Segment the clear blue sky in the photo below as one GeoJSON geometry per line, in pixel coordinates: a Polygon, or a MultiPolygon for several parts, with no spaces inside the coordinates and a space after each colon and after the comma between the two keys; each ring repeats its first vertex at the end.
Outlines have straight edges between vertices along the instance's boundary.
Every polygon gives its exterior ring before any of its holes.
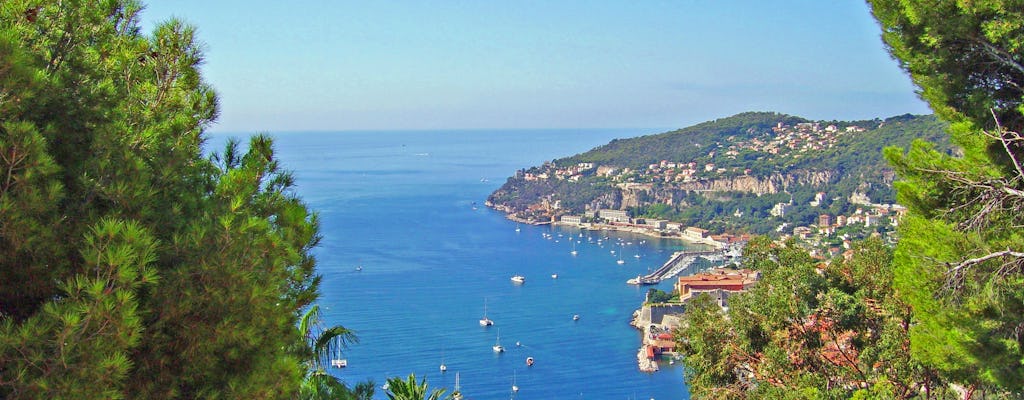
{"type": "Polygon", "coordinates": [[[212,130],[230,132],[377,129],[516,128],[677,128],[746,111],[774,111],[815,119],[867,119],[909,113],[930,113],[908,78],[887,55],[867,6],[861,0],[724,1],[516,1],[150,0],[142,16],[144,30],[150,33],[155,23],[176,16],[196,26],[206,49],[205,78],[218,90],[222,115],[212,130]]]}

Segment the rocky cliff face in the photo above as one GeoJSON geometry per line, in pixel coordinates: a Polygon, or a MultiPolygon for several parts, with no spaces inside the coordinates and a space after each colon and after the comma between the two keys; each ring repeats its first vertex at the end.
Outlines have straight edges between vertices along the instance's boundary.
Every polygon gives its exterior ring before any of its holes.
{"type": "Polygon", "coordinates": [[[757,195],[772,194],[783,192],[793,185],[812,186],[823,186],[833,183],[837,178],[837,174],[832,171],[800,171],[789,174],[776,174],[763,178],[748,176],[742,176],[733,178],[684,183],[676,186],[677,190],[690,191],[730,191],[752,193],[757,195]]]}
{"type": "Polygon", "coordinates": [[[649,184],[623,184],[617,185],[622,195],[620,204],[600,203],[607,208],[624,209],[654,202],[674,204],[673,193],[686,192],[732,192],[751,193],[756,195],[773,194],[784,192],[793,186],[800,186],[823,187],[836,182],[840,175],[833,171],[799,171],[791,174],[777,174],[761,178],[750,176],[745,176],[675,184],[662,186],[656,188],[649,184]]]}

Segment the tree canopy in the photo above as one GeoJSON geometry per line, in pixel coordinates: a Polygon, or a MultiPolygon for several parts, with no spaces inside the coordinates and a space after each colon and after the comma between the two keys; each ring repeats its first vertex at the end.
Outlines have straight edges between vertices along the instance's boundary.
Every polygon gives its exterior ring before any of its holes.
{"type": "Polygon", "coordinates": [[[910,209],[899,230],[901,238],[895,254],[896,288],[913,307],[915,316],[912,338],[914,356],[940,369],[945,376],[973,390],[989,388],[1014,391],[1024,390],[1024,329],[1024,241],[1020,229],[1024,222],[1024,139],[1019,135],[1024,125],[1024,52],[1024,8],[1019,1],[938,1],[871,0],[872,11],[882,26],[883,37],[892,54],[918,85],[921,95],[941,117],[951,122],[950,136],[962,154],[949,155],[920,140],[908,149],[890,148],[885,152],[901,179],[896,185],[899,201],[910,209]]]}
{"type": "Polygon", "coordinates": [[[318,281],[310,251],[319,239],[317,218],[294,193],[292,177],[276,161],[271,139],[256,135],[245,147],[234,141],[213,158],[202,155],[205,131],[218,114],[217,96],[201,75],[203,53],[194,28],[176,19],[160,24],[150,35],[139,32],[140,4],[132,0],[38,2],[25,0],[0,1],[0,321],[0,398],[295,398],[305,372],[303,339],[295,327],[300,313],[316,298],[318,281]]]}

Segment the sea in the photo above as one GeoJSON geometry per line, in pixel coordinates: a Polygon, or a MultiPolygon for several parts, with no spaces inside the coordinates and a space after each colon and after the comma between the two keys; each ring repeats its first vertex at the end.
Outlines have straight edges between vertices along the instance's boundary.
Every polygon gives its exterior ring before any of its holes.
{"type": "MultiPolygon", "coordinates": [[[[319,216],[323,240],[314,251],[322,279],[320,303],[326,325],[341,325],[355,332],[359,340],[343,351],[348,366],[330,371],[350,385],[372,379],[377,387],[375,399],[386,399],[383,386],[388,378],[414,375],[431,389],[444,388],[449,394],[457,384],[466,399],[689,399],[681,363],[663,361],[657,373],[641,373],[636,362],[641,336],[628,322],[649,288],[626,284],[626,280],[660,267],[673,252],[694,248],[684,242],[623,233],[520,224],[483,205],[487,197],[518,170],[579,153],[616,139],[661,132],[639,129],[550,130],[356,131],[334,132],[294,132],[273,134],[277,158],[296,178],[296,191],[319,216]],[[486,314],[495,325],[483,328],[478,321],[486,314]],[[522,285],[509,280],[515,274],[526,278],[522,285]],[[506,349],[502,354],[492,351],[497,342],[506,349]]],[[[244,135],[218,133],[208,137],[211,150],[229,136],[245,140],[244,135]]],[[[669,292],[672,283],[667,281],[655,287],[669,292]]]]}

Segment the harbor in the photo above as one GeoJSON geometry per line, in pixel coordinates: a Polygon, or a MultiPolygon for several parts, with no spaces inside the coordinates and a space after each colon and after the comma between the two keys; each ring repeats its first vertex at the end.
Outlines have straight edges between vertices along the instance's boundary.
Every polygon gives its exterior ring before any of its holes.
{"type": "Polygon", "coordinates": [[[713,262],[719,262],[725,259],[728,255],[728,250],[722,249],[720,250],[692,251],[680,251],[676,252],[658,269],[646,275],[639,275],[635,278],[628,279],[627,284],[640,285],[654,285],[678,275],[692,266],[699,258],[703,258],[713,262]]]}

